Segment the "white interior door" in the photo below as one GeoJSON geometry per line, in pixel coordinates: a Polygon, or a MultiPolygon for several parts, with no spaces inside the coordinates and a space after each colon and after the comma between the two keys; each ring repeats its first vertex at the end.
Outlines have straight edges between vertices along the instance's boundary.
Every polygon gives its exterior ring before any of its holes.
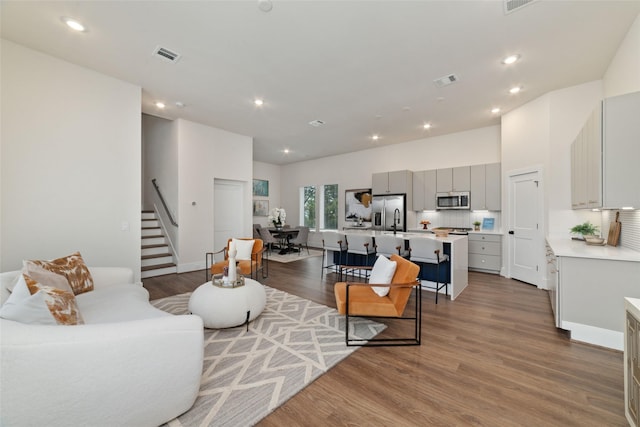
{"type": "Polygon", "coordinates": [[[539,250],[542,241],[541,234],[542,230],[540,218],[539,183],[539,171],[509,176],[511,221],[508,233],[510,251],[510,277],[531,284],[538,285],[539,277],[538,268],[540,255],[539,250]]]}
{"type": "MultiPolygon", "coordinates": [[[[214,242],[215,252],[226,246],[228,239],[232,237],[245,237],[243,234],[243,223],[244,201],[243,194],[244,190],[242,182],[216,179],[214,182],[214,242]]],[[[216,260],[221,260],[223,256],[219,255],[216,260]]]]}

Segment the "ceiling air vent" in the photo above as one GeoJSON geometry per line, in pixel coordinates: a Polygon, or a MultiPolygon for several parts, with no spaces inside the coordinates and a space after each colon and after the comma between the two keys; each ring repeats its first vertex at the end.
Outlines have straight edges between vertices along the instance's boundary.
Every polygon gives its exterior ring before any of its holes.
{"type": "Polygon", "coordinates": [[[537,0],[504,0],[504,14],[508,14],[515,11],[524,6],[537,0]]]}
{"type": "Polygon", "coordinates": [[[447,86],[454,83],[458,81],[459,79],[456,75],[452,74],[445,76],[434,80],[434,84],[438,87],[442,87],[447,86]]]}
{"type": "Polygon", "coordinates": [[[325,124],[325,122],[321,120],[314,120],[310,122],[309,121],[309,126],[310,125],[314,127],[319,127],[325,124]]]}
{"type": "Polygon", "coordinates": [[[159,46],[157,46],[154,51],[153,53],[155,56],[172,63],[175,63],[180,59],[181,55],[170,50],[159,46]]]}

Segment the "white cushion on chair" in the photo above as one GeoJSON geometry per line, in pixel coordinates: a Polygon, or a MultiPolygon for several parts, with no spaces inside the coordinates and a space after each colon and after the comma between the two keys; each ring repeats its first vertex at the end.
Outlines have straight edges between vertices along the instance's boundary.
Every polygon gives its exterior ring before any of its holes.
{"type": "MultiPolygon", "coordinates": [[[[379,255],[371,271],[369,279],[369,283],[374,284],[390,284],[395,272],[397,265],[397,261],[391,261],[384,256],[379,255]]],[[[389,293],[390,287],[372,287],[374,292],[381,297],[385,296],[389,293]]]]}
{"type": "Polygon", "coordinates": [[[252,260],[251,256],[255,240],[244,240],[232,238],[232,242],[237,252],[236,256],[236,260],[252,260]]]}

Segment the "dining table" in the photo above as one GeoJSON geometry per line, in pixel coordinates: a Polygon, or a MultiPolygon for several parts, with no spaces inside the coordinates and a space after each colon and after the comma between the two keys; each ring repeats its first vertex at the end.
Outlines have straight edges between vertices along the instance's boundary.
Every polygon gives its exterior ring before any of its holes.
{"type": "Polygon", "coordinates": [[[280,243],[280,249],[279,254],[282,255],[292,252],[297,252],[298,250],[293,247],[289,240],[296,237],[300,230],[299,228],[289,227],[278,228],[274,227],[271,227],[267,229],[273,236],[274,238],[279,239],[280,243]]]}

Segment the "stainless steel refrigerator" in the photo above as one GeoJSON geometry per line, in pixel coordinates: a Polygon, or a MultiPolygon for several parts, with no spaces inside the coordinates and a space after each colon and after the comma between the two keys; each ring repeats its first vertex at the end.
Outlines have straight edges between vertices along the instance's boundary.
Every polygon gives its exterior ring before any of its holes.
{"type": "Polygon", "coordinates": [[[406,194],[392,194],[390,195],[374,195],[372,201],[372,226],[374,230],[394,231],[394,222],[397,231],[406,231],[406,194]]]}

